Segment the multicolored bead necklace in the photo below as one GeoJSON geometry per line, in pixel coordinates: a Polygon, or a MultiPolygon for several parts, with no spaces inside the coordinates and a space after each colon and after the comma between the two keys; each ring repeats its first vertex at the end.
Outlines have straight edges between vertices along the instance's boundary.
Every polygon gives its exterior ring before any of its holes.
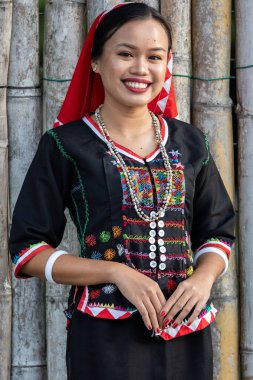
{"type": "Polygon", "coordinates": [[[141,219],[147,222],[152,222],[157,220],[163,217],[168,206],[171,198],[172,190],[172,182],[173,174],[168,155],[164,146],[160,130],[159,121],[158,123],[157,118],[153,112],[149,111],[152,118],[152,122],[154,127],[155,133],[155,139],[159,146],[162,155],[164,166],[166,170],[167,174],[167,180],[163,202],[162,207],[157,211],[151,211],[150,216],[143,212],[140,201],[132,184],[134,182],[133,177],[126,165],[122,157],[114,143],[111,138],[103,120],[102,120],[100,111],[103,106],[103,104],[96,109],[95,114],[96,121],[100,129],[106,143],[110,151],[115,158],[117,162],[121,168],[125,176],[128,185],[131,198],[136,212],[141,219]]]}

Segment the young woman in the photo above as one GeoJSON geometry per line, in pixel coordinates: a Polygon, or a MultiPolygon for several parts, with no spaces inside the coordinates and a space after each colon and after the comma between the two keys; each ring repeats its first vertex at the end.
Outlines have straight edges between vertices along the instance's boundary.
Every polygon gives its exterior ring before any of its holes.
{"type": "Polygon", "coordinates": [[[25,180],[14,211],[10,242],[10,249],[17,277],[24,278],[35,276],[53,282],[72,285],[66,312],[68,335],[66,356],[68,379],[75,380],[92,379],[129,380],[169,380],[212,379],[212,345],[209,325],[215,319],[216,309],[208,302],[212,286],[216,279],[226,271],[233,238],[234,210],[208,148],[207,138],[199,129],[178,120],[171,77],[172,62],[170,29],[166,21],[158,12],[144,4],[125,3],[101,14],[95,21],[86,40],[69,89],[54,129],[44,134],[25,180]],[[80,245],[80,257],[55,250],[62,238],[66,221],[63,210],[67,207],[75,224],[80,245]]]}

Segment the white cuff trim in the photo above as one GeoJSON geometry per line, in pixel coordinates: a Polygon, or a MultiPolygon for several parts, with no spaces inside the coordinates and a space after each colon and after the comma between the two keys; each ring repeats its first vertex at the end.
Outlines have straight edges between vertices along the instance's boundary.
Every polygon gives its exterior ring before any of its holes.
{"type": "Polygon", "coordinates": [[[226,254],[221,249],[214,247],[208,247],[200,249],[195,255],[194,258],[194,266],[196,267],[197,262],[200,256],[203,254],[210,252],[216,253],[217,254],[223,258],[225,265],[225,267],[223,271],[220,275],[219,277],[223,276],[227,271],[228,267],[228,259],[226,254]]]}
{"type": "Polygon", "coordinates": [[[53,278],[52,276],[52,272],[53,266],[56,260],[62,255],[68,254],[67,252],[62,250],[57,250],[59,251],[56,251],[52,254],[51,255],[47,261],[45,268],[45,276],[47,280],[51,283],[56,283],[53,278]]]}

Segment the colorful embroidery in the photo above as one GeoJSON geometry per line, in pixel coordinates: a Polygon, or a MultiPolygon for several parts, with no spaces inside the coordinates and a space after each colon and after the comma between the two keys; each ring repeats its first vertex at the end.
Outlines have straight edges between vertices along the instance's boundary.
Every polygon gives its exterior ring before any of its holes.
{"type": "Polygon", "coordinates": [[[114,249],[107,249],[104,254],[104,258],[107,260],[113,260],[114,256],[115,258],[116,252],[114,249]]]}
{"type": "Polygon", "coordinates": [[[103,231],[101,232],[99,237],[100,237],[101,242],[105,243],[109,241],[111,236],[109,231],[103,231]]]}
{"type": "Polygon", "coordinates": [[[86,235],[85,242],[88,247],[92,247],[96,245],[96,237],[93,235],[88,235],[87,237],[86,235]]]}
{"type": "Polygon", "coordinates": [[[224,244],[231,248],[232,247],[232,243],[226,241],[222,239],[216,238],[210,238],[212,239],[208,239],[207,242],[219,242],[224,244]]]}
{"type": "Polygon", "coordinates": [[[20,251],[14,258],[13,262],[15,265],[20,257],[21,257],[27,252],[32,249],[42,245],[44,246],[45,245],[49,245],[46,242],[42,241],[38,243],[32,244],[28,247],[20,251]]]}
{"type": "Polygon", "coordinates": [[[124,254],[125,250],[123,245],[121,244],[117,244],[118,255],[121,256],[124,254]]]}
{"type": "Polygon", "coordinates": [[[102,289],[102,291],[106,294],[110,294],[114,293],[117,289],[117,286],[113,284],[109,284],[105,286],[102,289]]]}
{"type": "Polygon", "coordinates": [[[205,132],[205,144],[207,152],[207,158],[203,161],[203,165],[207,165],[209,162],[210,158],[209,143],[208,136],[205,132]]]}
{"type": "Polygon", "coordinates": [[[171,292],[175,292],[173,291],[177,288],[177,284],[176,281],[170,279],[167,283],[167,289],[169,293],[171,292]]]}
{"type": "Polygon", "coordinates": [[[32,244],[27,248],[26,248],[20,252],[14,257],[13,261],[14,269],[14,273],[15,277],[26,278],[28,277],[19,275],[19,272],[22,266],[29,260],[33,257],[38,254],[43,250],[47,249],[48,248],[54,248],[46,243],[46,242],[43,241],[38,243],[32,244]]]}
{"type": "MultiPolygon", "coordinates": [[[[153,193],[152,184],[149,171],[146,166],[140,166],[132,165],[131,159],[125,159],[126,163],[129,163],[128,168],[134,178],[133,182],[136,192],[141,201],[142,206],[147,207],[154,207],[153,200],[153,193]]],[[[182,203],[184,203],[185,188],[184,187],[184,179],[183,166],[178,161],[179,152],[175,151],[172,152],[178,156],[172,161],[176,164],[173,169],[173,190],[171,202],[171,207],[182,203]]],[[[155,168],[150,168],[155,183],[158,205],[162,204],[167,180],[167,173],[163,166],[163,160],[159,158],[155,160],[159,167],[155,168]]],[[[127,206],[132,206],[132,203],[129,191],[124,174],[114,159],[112,162],[118,169],[120,173],[123,192],[123,204],[127,206]]]]}
{"type": "MultiPolygon", "coordinates": [[[[47,131],[47,132],[54,140],[55,141],[58,148],[63,157],[68,160],[73,164],[80,187],[82,198],[83,199],[85,214],[84,223],[83,227],[79,226],[80,230],[78,234],[80,243],[81,245],[81,250],[85,250],[85,245],[84,238],[87,226],[89,219],[89,213],[88,204],[85,193],[83,181],[77,164],[75,160],[66,152],[56,132],[51,129],[51,130],[47,131]]],[[[77,220],[81,220],[79,213],[80,212],[77,208],[76,211],[77,215],[77,220]]]]}
{"type": "Polygon", "coordinates": [[[149,237],[147,236],[135,236],[131,235],[123,234],[124,239],[126,240],[130,240],[138,242],[148,242],[149,237]]]}
{"type": "Polygon", "coordinates": [[[122,233],[122,228],[119,226],[114,226],[112,227],[113,233],[114,238],[120,237],[122,233]]]}
{"type": "Polygon", "coordinates": [[[193,273],[194,270],[192,266],[188,267],[190,268],[187,268],[186,272],[188,277],[190,277],[193,273]]]}
{"type": "Polygon", "coordinates": [[[102,259],[102,254],[101,253],[97,251],[93,251],[91,255],[91,258],[97,260],[98,260],[102,259]]]}
{"type": "Polygon", "coordinates": [[[94,289],[96,290],[91,290],[90,294],[90,298],[93,299],[98,298],[101,294],[101,290],[99,289],[94,289]]]}
{"type": "Polygon", "coordinates": [[[136,311],[136,308],[127,307],[114,305],[114,304],[107,303],[103,303],[97,302],[99,303],[93,302],[91,303],[90,303],[87,305],[91,308],[95,307],[106,308],[116,310],[124,311],[128,311],[133,312],[131,311],[136,311]]]}

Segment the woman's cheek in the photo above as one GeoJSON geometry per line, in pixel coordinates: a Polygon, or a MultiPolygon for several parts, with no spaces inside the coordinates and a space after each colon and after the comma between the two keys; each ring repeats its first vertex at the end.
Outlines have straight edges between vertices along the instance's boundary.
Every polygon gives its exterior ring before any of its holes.
{"type": "Polygon", "coordinates": [[[160,66],[159,68],[158,66],[154,72],[153,71],[154,75],[155,83],[156,85],[154,90],[156,93],[157,96],[161,90],[164,84],[166,73],[166,66],[164,69],[164,66],[160,66]]]}

